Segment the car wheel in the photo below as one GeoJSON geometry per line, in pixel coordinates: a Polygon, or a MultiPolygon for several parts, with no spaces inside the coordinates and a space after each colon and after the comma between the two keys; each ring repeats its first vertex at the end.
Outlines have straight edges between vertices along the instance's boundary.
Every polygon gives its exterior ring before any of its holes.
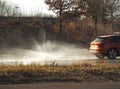
{"type": "Polygon", "coordinates": [[[98,54],[95,56],[99,59],[103,59],[105,56],[106,55],[98,54]]]}
{"type": "Polygon", "coordinates": [[[109,51],[108,49],[107,57],[110,59],[115,59],[117,56],[117,50],[115,49],[110,49],[109,51]]]}

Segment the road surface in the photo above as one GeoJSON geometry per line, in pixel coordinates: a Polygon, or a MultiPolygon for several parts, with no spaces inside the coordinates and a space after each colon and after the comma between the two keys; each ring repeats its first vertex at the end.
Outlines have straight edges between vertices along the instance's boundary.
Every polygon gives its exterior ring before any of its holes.
{"type": "Polygon", "coordinates": [[[0,89],[120,89],[120,82],[115,82],[117,83],[48,83],[34,84],[24,84],[18,85],[20,84],[16,85],[0,85],[0,89]]]}
{"type": "MultiPolygon", "coordinates": [[[[81,43],[80,45],[67,44],[67,43],[62,44],[50,42],[46,42],[46,43],[43,44],[45,45],[41,45],[37,43],[35,43],[35,47],[33,46],[34,47],[30,49],[16,48],[3,48],[0,52],[0,66],[3,65],[12,65],[21,64],[25,65],[38,64],[42,65],[47,64],[52,64],[54,63],[58,65],[62,65],[77,64],[85,63],[96,64],[101,62],[101,63],[105,61],[97,59],[95,55],[89,53],[89,48],[83,46],[85,45],[81,43]]],[[[120,58],[117,60],[111,60],[109,61],[107,60],[108,63],[113,64],[120,63],[120,58]]]]}

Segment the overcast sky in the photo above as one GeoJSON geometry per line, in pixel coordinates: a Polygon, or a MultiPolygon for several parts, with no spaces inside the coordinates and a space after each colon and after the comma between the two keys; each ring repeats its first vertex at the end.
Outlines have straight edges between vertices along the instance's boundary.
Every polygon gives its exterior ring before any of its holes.
{"type": "Polygon", "coordinates": [[[20,9],[25,13],[27,14],[36,13],[42,13],[49,14],[53,14],[52,11],[48,11],[48,7],[44,2],[44,0],[5,0],[10,4],[14,3],[13,4],[15,3],[19,8],[20,9]]]}

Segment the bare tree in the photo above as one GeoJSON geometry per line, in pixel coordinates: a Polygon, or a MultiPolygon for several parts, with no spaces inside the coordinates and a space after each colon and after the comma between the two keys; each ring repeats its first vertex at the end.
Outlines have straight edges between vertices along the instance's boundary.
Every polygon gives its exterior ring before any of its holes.
{"type": "Polygon", "coordinates": [[[18,10],[19,8],[17,6],[13,5],[8,5],[7,2],[0,0],[0,16],[14,16],[15,17],[22,16],[22,12],[21,14],[20,10],[18,10]]]}
{"type": "Polygon", "coordinates": [[[95,25],[94,29],[95,27],[95,37],[97,34],[97,25],[101,15],[101,6],[102,4],[101,0],[86,0],[87,5],[87,7],[88,5],[87,10],[85,14],[93,19],[95,25]]]}
{"type": "Polygon", "coordinates": [[[66,9],[67,11],[68,5],[67,4],[68,0],[45,0],[45,2],[48,6],[49,4],[49,9],[52,10],[58,15],[59,19],[59,33],[61,36],[62,32],[62,24],[63,18],[62,14],[63,14],[66,9]]]}
{"type": "Polygon", "coordinates": [[[105,21],[106,23],[109,19],[109,17],[111,22],[112,28],[113,30],[113,22],[115,15],[120,14],[120,13],[118,13],[120,10],[120,0],[85,0],[87,4],[87,9],[85,14],[93,19],[95,26],[95,37],[97,34],[97,27],[98,21],[100,21],[104,22],[105,25],[105,21]]]}
{"type": "Polygon", "coordinates": [[[107,4],[107,9],[106,7],[107,11],[108,15],[109,14],[111,25],[112,30],[113,30],[114,20],[115,17],[119,14],[120,16],[120,0],[105,0],[107,1],[106,6],[107,4]]]}
{"type": "Polygon", "coordinates": [[[82,2],[85,0],[45,0],[45,2],[48,6],[49,4],[49,9],[52,10],[58,15],[59,19],[59,34],[62,34],[62,24],[63,20],[68,19],[70,20],[74,18],[79,17],[83,14],[84,5],[86,5],[82,2]]]}

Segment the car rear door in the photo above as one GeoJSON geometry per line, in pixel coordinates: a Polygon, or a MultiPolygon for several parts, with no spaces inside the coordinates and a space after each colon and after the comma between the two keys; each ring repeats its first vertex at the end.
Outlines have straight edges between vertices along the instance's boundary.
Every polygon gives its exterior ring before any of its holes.
{"type": "Polygon", "coordinates": [[[119,56],[120,54],[120,35],[118,38],[119,40],[118,44],[119,56]]]}
{"type": "Polygon", "coordinates": [[[112,37],[112,40],[111,38],[110,43],[112,48],[116,48],[118,50],[119,56],[120,54],[120,36],[114,36],[116,37],[112,37]]]}

